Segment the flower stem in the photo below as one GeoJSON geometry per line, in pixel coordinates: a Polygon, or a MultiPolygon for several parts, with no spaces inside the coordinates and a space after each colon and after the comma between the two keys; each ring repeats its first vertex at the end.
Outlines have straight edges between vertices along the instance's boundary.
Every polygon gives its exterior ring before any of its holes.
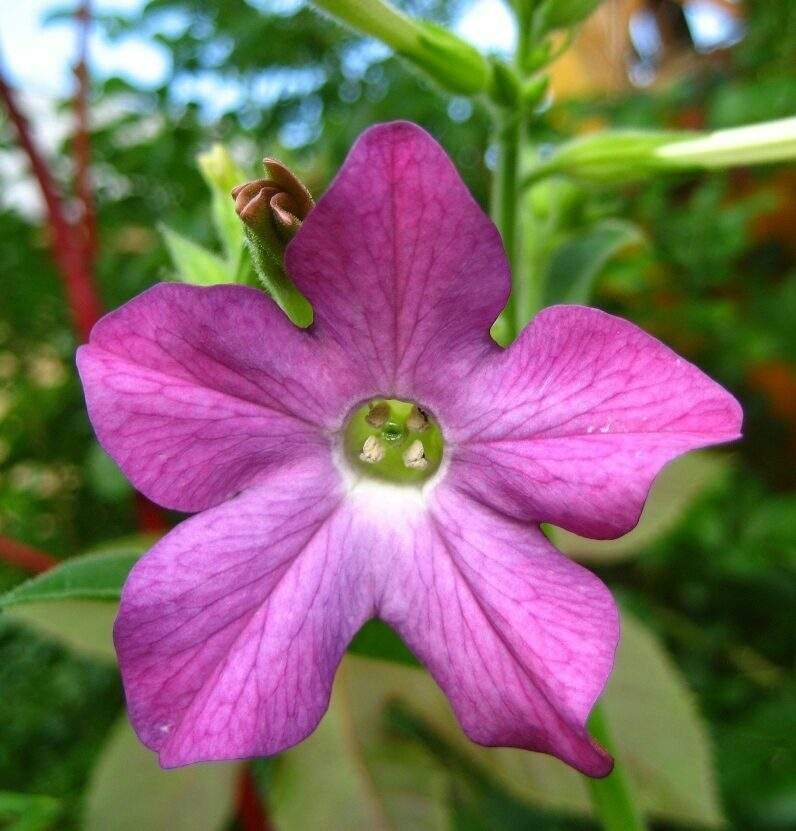
{"type": "MultiPolygon", "coordinates": [[[[501,233],[512,274],[512,291],[506,306],[493,332],[493,336],[503,345],[508,345],[516,338],[526,321],[523,311],[523,301],[528,293],[526,284],[529,278],[527,264],[522,263],[523,227],[520,204],[523,194],[521,183],[523,173],[522,166],[522,151],[526,136],[527,105],[521,96],[513,107],[500,110],[495,117],[498,153],[496,174],[494,180],[492,198],[492,216],[501,233]]],[[[518,33],[518,42],[514,62],[514,67],[521,84],[525,79],[523,68],[526,55],[531,46],[531,33],[534,4],[532,0],[515,5],[518,33]]]]}
{"type": "MultiPolygon", "coordinates": [[[[499,114],[497,122],[497,145],[498,149],[497,166],[493,183],[492,202],[493,219],[501,233],[505,250],[512,270],[513,282],[517,280],[519,257],[519,241],[518,202],[520,194],[519,189],[519,161],[522,136],[522,118],[519,112],[508,112],[499,114]]],[[[501,317],[501,324],[499,338],[504,345],[512,342],[517,336],[516,316],[517,302],[516,298],[517,286],[513,284],[511,294],[501,317]]]]}
{"type": "Polygon", "coordinates": [[[612,774],[602,779],[587,779],[588,785],[594,812],[604,831],[646,831],[646,824],[633,799],[632,789],[620,759],[616,757],[617,749],[612,739],[607,719],[601,703],[599,701],[593,709],[589,723],[590,731],[596,740],[614,756],[615,764],[612,774]]]}
{"type": "Polygon", "coordinates": [[[0,536],[0,561],[20,569],[36,574],[41,573],[57,565],[60,561],[51,555],[9,537],[0,536]]]}

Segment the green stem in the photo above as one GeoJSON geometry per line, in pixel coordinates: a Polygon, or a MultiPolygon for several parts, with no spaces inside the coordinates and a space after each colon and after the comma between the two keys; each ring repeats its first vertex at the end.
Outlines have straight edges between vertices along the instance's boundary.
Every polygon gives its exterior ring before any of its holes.
{"type": "Polygon", "coordinates": [[[594,811],[604,831],[646,831],[647,826],[633,800],[632,789],[620,760],[616,755],[617,750],[612,740],[608,723],[602,704],[598,702],[593,709],[589,723],[590,731],[596,740],[614,756],[615,764],[612,773],[603,779],[588,779],[588,786],[594,811]]]}
{"type": "MultiPolygon", "coordinates": [[[[525,275],[521,254],[522,239],[520,215],[521,185],[521,154],[525,136],[526,108],[520,100],[514,108],[501,110],[496,116],[497,145],[498,151],[496,174],[493,181],[492,202],[492,217],[501,233],[512,274],[512,290],[506,306],[493,333],[500,344],[507,345],[514,340],[523,324],[521,306],[522,290],[525,275]]],[[[518,44],[514,62],[515,68],[521,81],[523,77],[522,68],[523,60],[530,46],[531,26],[533,3],[528,0],[515,6],[518,28],[518,44]]]]}
{"type": "Polygon", "coordinates": [[[496,173],[493,181],[492,204],[493,219],[501,233],[505,250],[512,270],[513,282],[511,294],[501,317],[501,324],[499,328],[499,340],[505,344],[511,343],[517,336],[517,271],[519,260],[519,223],[518,219],[519,181],[519,161],[522,136],[522,118],[518,112],[500,113],[497,126],[497,142],[498,152],[496,173]]]}

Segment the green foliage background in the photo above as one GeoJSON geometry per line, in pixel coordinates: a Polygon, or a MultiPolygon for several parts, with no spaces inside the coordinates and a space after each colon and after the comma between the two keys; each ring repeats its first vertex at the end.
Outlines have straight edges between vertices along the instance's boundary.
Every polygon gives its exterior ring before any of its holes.
{"type": "MultiPolygon", "coordinates": [[[[777,168],[670,177],[627,187],[596,188],[557,182],[560,209],[568,212],[559,245],[604,215],[638,224],[648,243],[631,247],[599,273],[591,303],[626,316],[658,335],[733,390],[746,407],[746,438],[728,455],[726,472],[691,500],[672,525],[628,559],[592,564],[630,610],[659,635],[692,689],[714,744],[716,773],[728,823],[741,830],[796,827],[796,684],[793,679],[796,542],[796,245],[796,178],[792,169],[777,168]]],[[[109,17],[98,21],[109,33],[149,32],[171,57],[171,75],[159,89],[142,89],[118,78],[96,80],[92,103],[97,123],[92,135],[101,241],[98,274],[106,307],[115,307],[173,270],[156,226],[163,221],[192,239],[215,248],[208,194],[194,159],[214,141],[223,141],[252,175],[265,152],[295,165],[316,194],[322,191],[360,130],[377,121],[408,117],[430,130],[448,149],[477,198],[486,205],[489,182],[487,118],[478,105],[442,96],[395,59],[309,10],[262,0],[152,0],[136,20],[109,17]],[[175,83],[207,76],[239,85],[242,102],[216,118],[175,98],[175,83]],[[163,21],[174,13],[190,21],[179,34],[167,34],[163,21]]],[[[6,208],[0,210],[0,533],[66,558],[137,530],[132,494],[93,442],[73,368],[74,338],[41,226],[6,208]]],[[[79,828],[85,788],[101,747],[123,704],[116,671],[105,662],[80,656],[4,616],[0,618],[0,791],[55,797],[60,817],[31,827],[79,828]]],[[[659,88],[555,103],[531,135],[534,142],[561,141],[595,118],[614,126],[672,128],[694,118],[713,129],[796,113],[796,8],[792,2],[747,1],[747,34],[722,62],[703,62],[679,80],[659,88]]],[[[412,747],[443,762],[450,775],[443,784],[456,829],[587,828],[588,822],[532,809],[403,713],[392,712],[393,727],[412,747]]],[[[456,3],[421,0],[402,7],[444,23],[459,10],[456,3]]],[[[11,588],[26,575],[0,564],[0,589],[11,588]]],[[[275,762],[262,762],[257,773],[266,802],[275,762]]],[[[8,124],[0,120],[0,145],[14,142],[8,124]]]]}

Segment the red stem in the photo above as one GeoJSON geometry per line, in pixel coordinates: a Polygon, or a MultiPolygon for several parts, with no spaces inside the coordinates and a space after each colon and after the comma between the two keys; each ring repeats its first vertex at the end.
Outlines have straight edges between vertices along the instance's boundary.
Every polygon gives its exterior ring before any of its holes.
{"type": "Polygon", "coordinates": [[[12,566],[23,569],[31,573],[41,573],[56,565],[60,562],[57,558],[28,545],[4,536],[0,536],[0,559],[12,566]]]}
{"type": "Polygon", "coordinates": [[[101,314],[101,305],[93,284],[91,273],[73,229],[66,218],[61,197],[48,167],[34,139],[29,123],[17,103],[15,93],[5,78],[0,67],[0,98],[16,131],[19,143],[25,153],[45,203],[54,258],[64,283],[69,305],[78,335],[81,340],[87,340],[91,328],[101,314]]]}
{"type": "Polygon", "coordinates": [[[272,831],[273,827],[269,822],[258,793],[256,781],[249,764],[245,764],[240,772],[238,780],[237,807],[237,818],[243,831],[272,831]]]}

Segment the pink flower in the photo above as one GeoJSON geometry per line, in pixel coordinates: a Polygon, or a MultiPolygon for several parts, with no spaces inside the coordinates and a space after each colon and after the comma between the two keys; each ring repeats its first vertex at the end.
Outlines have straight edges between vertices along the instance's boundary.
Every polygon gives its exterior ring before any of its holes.
{"type": "Polygon", "coordinates": [[[367,619],[378,616],[397,631],[445,691],[466,733],[477,743],[520,747],[552,754],[588,775],[605,776],[613,762],[586,732],[585,721],[611,670],[619,633],[618,611],[604,584],[555,550],[538,527],[548,521],[582,535],[607,539],[624,534],[636,524],[652,480],[666,462],[688,450],[738,438],[742,415],[738,403],[711,379],[634,325],[593,309],[563,305],[542,311],[508,350],[495,346],[488,331],[509,296],[509,271],[497,231],[471,197],[441,148],[416,125],[395,123],[367,130],[287,250],[286,269],[316,309],[311,329],[297,330],[262,292],[241,286],[157,285],[100,321],[77,357],[91,419],[101,443],[140,491],[167,508],[198,513],[167,534],[136,564],[124,588],[114,636],[132,724],[165,768],[195,762],[274,754],[305,738],[327,708],[333,676],[349,641],[367,619]]]}

